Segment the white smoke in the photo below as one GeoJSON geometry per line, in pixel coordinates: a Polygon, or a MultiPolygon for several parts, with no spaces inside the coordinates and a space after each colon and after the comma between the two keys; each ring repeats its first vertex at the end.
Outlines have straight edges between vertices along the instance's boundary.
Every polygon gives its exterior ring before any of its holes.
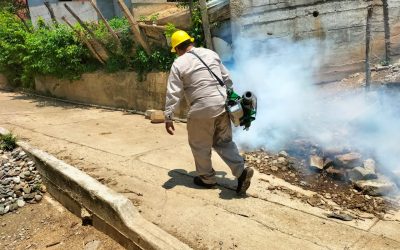
{"type": "Polygon", "coordinates": [[[295,42],[279,40],[271,40],[260,42],[250,39],[237,39],[234,44],[234,55],[235,63],[231,71],[236,92],[240,93],[249,90],[256,94],[258,101],[258,109],[257,118],[248,131],[235,130],[235,140],[241,147],[256,149],[261,147],[274,151],[282,149],[296,138],[306,138],[312,142],[319,145],[323,148],[344,147],[361,152],[365,156],[372,156],[384,167],[391,170],[400,169],[400,117],[399,94],[377,90],[366,92],[362,90],[348,92],[344,95],[328,95],[322,92],[320,87],[315,85],[314,74],[318,72],[320,63],[324,60],[326,46],[319,41],[309,41],[295,42]]]}

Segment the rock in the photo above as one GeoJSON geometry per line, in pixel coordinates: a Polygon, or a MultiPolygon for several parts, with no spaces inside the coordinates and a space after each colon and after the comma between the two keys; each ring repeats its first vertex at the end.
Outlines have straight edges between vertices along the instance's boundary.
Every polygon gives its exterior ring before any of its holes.
{"type": "Polygon", "coordinates": [[[338,219],[345,221],[352,221],[354,219],[351,215],[343,213],[337,213],[333,212],[329,214],[327,214],[328,219],[329,218],[333,218],[338,219]]]}
{"type": "Polygon", "coordinates": [[[165,119],[164,112],[160,110],[157,110],[153,112],[150,117],[151,123],[162,123],[166,120],[163,119],[165,119]]]}
{"type": "Polygon", "coordinates": [[[325,193],[324,196],[326,199],[331,199],[332,197],[330,193],[325,193]]]}
{"type": "Polygon", "coordinates": [[[92,240],[94,241],[91,241],[85,244],[85,246],[84,250],[95,250],[99,249],[99,248],[101,245],[101,241],[97,240],[92,240]]]}
{"type": "Polygon", "coordinates": [[[311,206],[315,207],[316,206],[324,205],[323,204],[322,200],[317,196],[315,195],[307,199],[307,204],[308,202],[311,206]]]}
{"type": "Polygon", "coordinates": [[[278,156],[283,157],[288,157],[288,153],[285,151],[280,151],[278,155],[278,156]]]}
{"type": "Polygon", "coordinates": [[[22,200],[20,198],[17,202],[18,207],[23,207],[25,204],[26,203],[22,200]]]}
{"type": "Polygon", "coordinates": [[[351,153],[339,155],[336,156],[334,161],[334,165],[338,167],[341,167],[350,169],[361,166],[362,165],[361,156],[362,158],[361,154],[352,152],[354,153],[351,153]]]}
{"type": "Polygon", "coordinates": [[[35,194],[33,193],[29,193],[31,194],[27,194],[23,195],[23,199],[26,200],[30,200],[35,198],[35,194]]]}
{"type": "Polygon", "coordinates": [[[373,196],[380,196],[389,194],[397,191],[397,186],[386,177],[378,175],[378,178],[373,180],[364,180],[356,181],[355,184],[357,187],[363,191],[363,193],[373,196]]]}
{"type": "Polygon", "coordinates": [[[145,119],[150,119],[152,113],[153,113],[157,110],[151,109],[150,110],[146,110],[145,113],[145,119]]]}
{"type": "Polygon", "coordinates": [[[332,167],[327,168],[326,171],[331,177],[332,178],[339,180],[344,180],[346,176],[346,174],[345,170],[341,169],[337,169],[331,166],[332,167]]]}
{"type": "Polygon", "coordinates": [[[4,213],[5,207],[2,205],[0,205],[0,215],[3,215],[4,213]]]}
{"type": "Polygon", "coordinates": [[[348,170],[347,171],[347,175],[349,180],[353,182],[361,180],[368,180],[375,179],[377,178],[377,174],[375,173],[374,169],[370,168],[367,169],[363,167],[355,167],[355,168],[348,170]]]}
{"type": "Polygon", "coordinates": [[[330,158],[329,157],[324,160],[324,164],[323,168],[326,169],[334,165],[334,161],[330,158]]]}
{"type": "Polygon", "coordinates": [[[278,157],[277,161],[278,163],[283,165],[287,165],[288,162],[287,161],[285,157],[278,157]]]}
{"type": "Polygon", "coordinates": [[[310,158],[310,168],[314,169],[312,170],[322,171],[324,167],[324,163],[323,158],[317,155],[311,155],[310,158]]]}
{"type": "Polygon", "coordinates": [[[34,197],[36,201],[40,201],[42,198],[42,196],[40,195],[35,195],[35,197],[34,197]]]}
{"type": "Polygon", "coordinates": [[[13,178],[12,177],[12,181],[17,184],[20,183],[20,177],[18,176],[13,178]]]}
{"type": "Polygon", "coordinates": [[[27,186],[23,188],[23,192],[26,194],[32,193],[30,192],[32,191],[31,187],[27,186]]]}
{"type": "Polygon", "coordinates": [[[10,208],[10,207],[11,206],[7,205],[4,210],[4,214],[9,212],[10,208]]]}
{"type": "Polygon", "coordinates": [[[10,207],[10,211],[13,211],[18,209],[18,204],[15,202],[11,204],[10,207]]]}
{"type": "Polygon", "coordinates": [[[276,166],[271,166],[271,171],[275,171],[274,172],[278,171],[278,167],[276,166]]]}
{"type": "Polygon", "coordinates": [[[367,170],[368,171],[374,172],[375,174],[376,170],[376,164],[374,160],[372,159],[366,159],[363,163],[363,168],[367,170]]]}

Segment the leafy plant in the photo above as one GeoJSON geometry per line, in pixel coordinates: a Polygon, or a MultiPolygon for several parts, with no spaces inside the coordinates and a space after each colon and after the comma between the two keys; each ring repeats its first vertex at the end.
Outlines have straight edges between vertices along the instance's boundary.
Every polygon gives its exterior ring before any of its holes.
{"type": "Polygon", "coordinates": [[[141,22],[143,22],[147,21],[147,17],[144,15],[140,15],[138,20],[141,22]]]}
{"type": "Polygon", "coordinates": [[[177,29],[174,24],[170,23],[168,23],[165,25],[166,29],[164,33],[166,37],[170,38],[175,31],[177,31],[177,29]]]}
{"type": "Polygon", "coordinates": [[[156,22],[157,21],[159,17],[159,13],[154,13],[156,14],[152,14],[149,19],[151,20],[149,21],[156,22]]]}
{"type": "Polygon", "coordinates": [[[201,47],[205,47],[205,41],[203,28],[202,24],[202,20],[200,6],[198,3],[195,3],[194,5],[192,14],[191,19],[192,23],[189,33],[195,40],[197,45],[201,47]]]}
{"type": "Polygon", "coordinates": [[[66,79],[78,79],[82,73],[88,71],[94,63],[94,61],[90,56],[87,49],[80,42],[71,29],[64,25],[58,25],[52,28],[44,27],[40,27],[33,33],[27,35],[25,43],[27,54],[23,59],[24,67],[24,78],[25,82],[35,75],[50,75],[66,79]]]}
{"type": "Polygon", "coordinates": [[[149,56],[142,47],[138,47],[135,55],[132,60],[131,64],[133,69],[138,73],[138,78],[141,82],[143,80],[146,73],[156,70],[165,71],[169,70],[176,56],[175,54],[171,53],[169,49],[165,48],[156,48],[149,56]]]}
{"type": "Polygon", "coordinates": [[[21,84],[22,73],[24,69],[24,64],[23,66],[22,60],[26,53],[25,41],[28,34],[23,25],[16,16],[8,12],[0,12],[0,72],[3,72],[8,79],[11,84],[16,86],[21,84]]]}
{"type": "Polygon", "coordinates": [[[0,134],[0,149],[3,150],[9,151],[13,150],[16,146],[17,137],[10,133],[7,134],[3,135],[0,134]]]}

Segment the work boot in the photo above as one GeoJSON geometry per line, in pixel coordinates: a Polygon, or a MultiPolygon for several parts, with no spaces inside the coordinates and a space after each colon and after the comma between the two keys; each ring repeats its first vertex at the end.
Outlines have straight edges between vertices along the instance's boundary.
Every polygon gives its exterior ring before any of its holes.
{"type": "Polygon", "coordinates": [[[195,185],[210,189],[214,187],[216,184],[217,183],[212,184],[204,183],[202,179],[198,176],[194,177],[194,183],[195,185]]]}
{"type": "Polygon", "coordinates": [[[238,185],[236,191],[236,193],[241,194],[245,194],[250,185],[251,181],[252,176],[253,178],[254,171],[252,168],[248,167],[246,167],[243,171],[241,175],[238,179],[238,185]]]}

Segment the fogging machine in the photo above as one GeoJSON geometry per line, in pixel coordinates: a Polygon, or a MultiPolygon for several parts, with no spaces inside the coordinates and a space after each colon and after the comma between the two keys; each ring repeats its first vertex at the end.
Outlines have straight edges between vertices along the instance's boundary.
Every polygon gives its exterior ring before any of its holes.
{"type": "MultiPolygon", "coordinates": [[[[241,96],[234,92],[232,88],[227,87],[227,93],[226,108],[230,116],[231,120],[235,127],[240,126],[244,126],[244,130],[248,130],[252,122],[256,119],[257,107],[257,99],[255,95],[251,92],[247,91],[241,96]]],[[[210,73],[214,76],[221,86],[226,86],[224,82],[212,71],[209,67],[196,53],[192,51],[186,52],[192,54],[195,56],[203,63],[210,73]]]]}
{"type": "Polygon", "coordinates": [[[227,89],[227,96],[226,107],[232,121],[235,127],[240,126],[244,126],[244,130],[248,130],[252,122],[256,119],[257,107],[257,99],[255,95],[251,92],[247,91],[241,96],[234,92],[233,89],[227,89]]]}

